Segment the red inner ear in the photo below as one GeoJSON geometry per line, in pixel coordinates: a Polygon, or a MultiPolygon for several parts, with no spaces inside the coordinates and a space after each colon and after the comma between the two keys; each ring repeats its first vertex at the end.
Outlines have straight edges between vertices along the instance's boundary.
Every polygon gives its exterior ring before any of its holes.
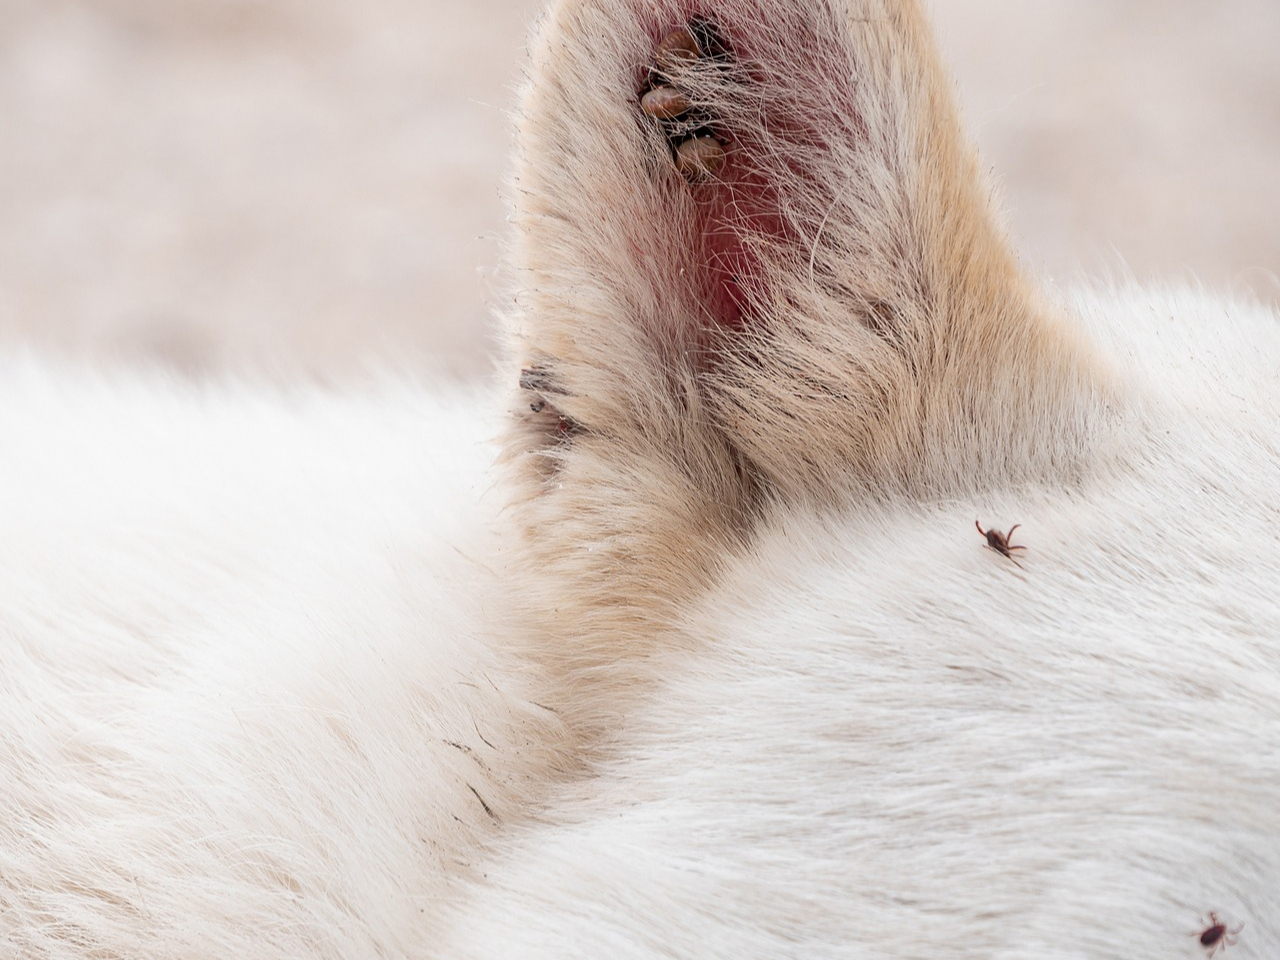
{"type": "MultiPolygon", "coordinates": [[[[761,266],[761,248],[785,238],[777,191],[757,161],[761,145],[749,141],[750,131],[737,130],[715,115],[705,117],[707,127],[726,149],[725,165],[713,176],[687,183],[696,206],[694,235],[701,238],[701,247],[691,251],[690,261],[700,266],[706,335],[718,330],[738,330],[750,322],[753,311],[765,301],[764,272],[761,266]]],[[[726,63],[734,83],[751,83],[750,73],[741,66],[749,60],[749,38],[726,34],[709,11],[687,10],[685,20],[653,25],[650,32],[655,48],[664,36],[681,26],[690,27],[707,57],[726,63]]],[[[651,79],[647,69],[641,87],[651,79]]],[[[761,123],[774,126],[770,119],[761,118],[761,123]]],[[[705,342],[713,336],[695,337],[705,342]]],[[[673,150],[680,138],[672,139],[673,150]]]]}
{"type": "MultiPolygon", "coordinates": [[[[859,149],[869,138],[858,112],[858,70],[842,33],[849,28],[837,11],[820,4],[765,9],[761,0],[723,0],[720,9],[686,9],[681,19],[647,23],[655,52],[652,73],[647,70],[639,85],[680,83],[679,69],[666,73],[656,63],[658,49],[675,29],[686,28],[694,36],[706,67],[718,65],[724,69],[699,69],[688,82],[692,111],[678,119],[664,118],[659,122],[675,156],[687,135],[712,135],[724,148],[724,163],[717,172],[680,183],[693,199],[692,248],[679,263],[682,270],[695,266],[700,294],[698,329],[685,332],[689,342],[711,347],[722,332],[735,333],[760,323],[775,311],[772,286],[783,271],[802,282],[809,268],[819,275],[830,272],[833,262],[827,221],[858,172],[833,163],[834,147],[859,149]]],[[[689,289],[684,282],[671,284],[671,289],[689,289]]],[[[682,179],[673,161],[671,176],[682,179]]]]}
{"type": "Polygon", "coordinates": [[[701,258],[706,278],[708,307],[712,321],[724,329],[738,329],[750,321],[752,312],[765,298],[764,280],[760,261],[761,251],[758,245],[783,239],[784,232],[778,209],[778,196],[772,186],[753,165],[749,145],[745,144],[730,131],[726,137],[727,162],[716,180],[694,186],[699,232],[703,239],[701,258]]]}

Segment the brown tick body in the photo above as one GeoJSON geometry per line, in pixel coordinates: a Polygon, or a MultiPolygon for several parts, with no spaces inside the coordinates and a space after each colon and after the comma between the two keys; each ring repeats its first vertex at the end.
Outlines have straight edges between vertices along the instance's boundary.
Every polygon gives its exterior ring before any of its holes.
{"type": "Polygon", "coordinates": [[[1218,952],[1236,944],[1244,926],[1243,922],[1234,928],[1229,928],[1219,917],[1216,912],[1210,912],[1207,920],[1201,921],[1205,928],[1202,930],[1194,931],[1189,935],[1198,937],[1201,945],[1207,950],[1207,955],[1211,958],[1218,952]]]}
{"type": "Polygon", "coordinates": [[[993,550],[1010,560],[1021,568],[1021,563],[1013,556],[1012,551],[1025,550],[1025,546],[1010,544],[1014,532],[1021,524],[1016,524],[1005,534],[995,529],[983,530],[979,521],[975,520],[975,526],[980,534],[986,538],[988,548],[993,550]]]}
{"type": "Polygon", "coordinates": [[[639,101],[642,112],[659,123],[667,138],[677,170],[688,182],[693,183],[715,177],[725,165],[727,154],[721,133],[716,132],[714,118],[692,103],[681,85],[698,66],[726,65],[732,57],[729,49],[713,22],[703,18],[695,18],[687,24],[669,32],[658,43],[650,66],[646,88],[641,91],[639,101]]]}

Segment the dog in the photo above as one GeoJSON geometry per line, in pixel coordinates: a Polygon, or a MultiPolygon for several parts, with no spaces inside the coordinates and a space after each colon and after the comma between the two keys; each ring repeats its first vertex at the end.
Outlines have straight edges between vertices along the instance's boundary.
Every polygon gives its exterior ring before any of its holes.
{"type": "Polygon", "coordinates": [[[1012,252],[917,0],[558,0],[538,27],[518,116],[503,381],[493,395],[389,378],[344,392],[113,374],[22,356],[4,362],[0,664],[0,954],[24,958],[1117,957],[1276,956],[1280,939],[1280,320],[1270,309],[1183,289],[1041,290],[1012,252]]]}

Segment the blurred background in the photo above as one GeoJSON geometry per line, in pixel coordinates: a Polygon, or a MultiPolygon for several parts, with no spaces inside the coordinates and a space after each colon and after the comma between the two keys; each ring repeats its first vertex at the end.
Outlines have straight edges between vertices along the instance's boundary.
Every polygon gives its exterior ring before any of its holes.
{"type": "MultiPolygon", "coordinates": [[[[468,378],[488,370],[492,335],[487,308],[501,290],[494,277],[505,220],[499,193],[510,141],[508,115],[535,0],[0,0],[0,342],[33,341],[57,352],[114,360],[156,359],[188,374],[308,375],[330,382],[388,361],[468,378]]],[[[1280,300],[1280,2],[1256,0],[933,0],[934,13],[971,127],[999,180],[1012,232],[1030,268],[1066,284],[1083,274],[1177,280],[1198,276],[1209,288],[1280,300]]]]}

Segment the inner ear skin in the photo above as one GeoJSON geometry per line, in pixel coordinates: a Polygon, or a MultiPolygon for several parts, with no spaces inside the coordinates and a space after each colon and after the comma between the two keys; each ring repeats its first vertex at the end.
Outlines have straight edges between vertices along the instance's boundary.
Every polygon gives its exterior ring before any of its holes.
{"type": "Polygon", "coordinates": [[[659,175],[682,177],[694,202],[694,248],[689,251],[689,266],[702,276],[700,293],[709,335],[693,338],[704,353],[715,339],[716,330],[734,331],[749,322],[754,307],[765,299],[758,255],[752,248],[764,241],[779,242],[785,239],[776,193],[751,157],[752,146],[718,115],[712,104],[724,96],[725,88],[751,84],[751,76],[717,22],[708,16],[696,16],[667,30],[657,41],[638,98],[646,121],[657,126],[667,141],[673,163],[659,175]],[[671,114],[669,104],[675,103],[679,111],[671,114]],[[655,99],[663,100],[659,107],[649,105],[655,99]]]}

